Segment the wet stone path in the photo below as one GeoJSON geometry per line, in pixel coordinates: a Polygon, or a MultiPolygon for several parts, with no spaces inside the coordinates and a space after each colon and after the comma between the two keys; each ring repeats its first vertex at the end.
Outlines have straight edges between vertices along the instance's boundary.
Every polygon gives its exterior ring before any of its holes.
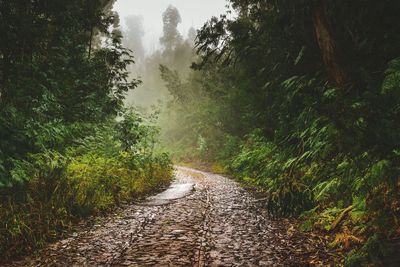
{"type": "Polygon", "coordinates": [[[222,176],[180,167],[175,170],[176,178],[171,188],[165,192],[149,199],[143,203],[130,205],[117,215],[110,216],[101,223],[95,225],[86,231],[75,233],[69,238],[50,245],[35,257],[14,263],[10,266],[199,266],[304,266],[300,259],[305,259],[300,255],[309,254],[315,265],[325,265],[329,262],[318,261],[319,255],[326,259],[326,254],[317,239],[299,237],[292,233],[290,227],[269,219],[262,201],[258,201],[235,182],[222,176]]]}

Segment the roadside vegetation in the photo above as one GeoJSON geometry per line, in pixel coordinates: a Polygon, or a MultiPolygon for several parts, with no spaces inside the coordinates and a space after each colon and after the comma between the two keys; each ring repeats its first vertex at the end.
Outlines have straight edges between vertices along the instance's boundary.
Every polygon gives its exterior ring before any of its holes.
{"type": "Polygon", "coordinates": [[[119,17],[111,10],[115,0],[38,0],[34,1],[0,1],[0,251],[3,261],[64,235],[77,222],[91,215],[102,213],[168,184],[172,174],[172,163],[167,155],[159,151],[170,151],[176,162],[192,161],[212,163],[221,171],[231,174],[244,183],[260,188],[268,193],[268,208],[272,214],[300,219],[302,231],[317,230],[331,237],[331,246],[347,252],[346,266],[383,266],[394,257],[400,244],[400,41],[398,18],[400,2],[393,0],[372,1],[282,0],[230,0],[227,14],[210,19],[197,33],[192,28],[185,37],[177,30],[181,19],[178,9],[170,5],[162,16],[164,26],[159,48],[148,56],[142,43],[144,28],[140,17],[129,17],[126,22],[128,29],[122,34],[119,29],[119,17]],[[163,102],[156,113],[149,111],[159,100],[163,102]],[[143,74],[144,83],[135,78],[135,74],[143,74]],[[137,109],[126,108],[127,103],[134,103],[137,109]]]}
{"type": "Polygon", "coordinates": [[[121,34],[118,29],[118,17],[111,9],[114,1],[99,0],[91,1],[0,1],[0,8],[0,116],[0,246],[1,262],[36,248],[67,233],[77,222],[91,215],[100,214],[135,198],[143,196],[168,184],[172,176],[172,163],[167,155],[153,153],[159,129],[154,125],[154,118],[141,116],[136,110],[124,108],[124,101],[127,91],[136,87],[141,81],[128,78],[127,66],[134,63],[132,53],[121,45],[121,34]]]}
{"type": "Polygon", "coordinates": [[[243,182],[263,188],[269,195],[268,207],[273,214],[301,218],[303,231],[318,229],[332,236],[331,246],[345,249],[348,253],[345,264],[349,266],[380,265],[395,254],[400,236],[400,150],[400,123],[400,46],[398,19],[400,4],[396,1],[262,1],[258,0],[242,1],[230,0],[231,11],[220,17],[210,19],[197,34],[196,43],[197,56],[193,57],[192,72],[183,76],[168,65],[160,67],[162,77],[172,97],[169,109],[176,119],[164,133],[165,143],[173,152],[177,160],[206,161],[222,165],[225,171],[234,175],[243,182]]]}

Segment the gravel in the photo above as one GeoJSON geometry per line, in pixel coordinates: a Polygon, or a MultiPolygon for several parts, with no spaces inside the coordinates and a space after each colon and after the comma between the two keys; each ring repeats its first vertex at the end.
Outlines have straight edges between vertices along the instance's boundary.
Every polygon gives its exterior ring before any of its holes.
{"type": "Polygon", "coordinates": [[[234,181],[222,176],[182,167],[178,167],[175,172],[175,181],[171,187],[186,188],[178,197],[174,198],[170,187],[168,194],[153,197],[142,203],[129,205],[119,212],[102,219],[88,229],[75,232],[68,238],[50,245],[35,255],[7,265],[10,266],[209,266],[324,266],[332,264],[333,259],[322,240],[316,236],[299,232],[286,220],[270,220],[263,201],[257,201],[253,195],[242,188],[234,181]]]}

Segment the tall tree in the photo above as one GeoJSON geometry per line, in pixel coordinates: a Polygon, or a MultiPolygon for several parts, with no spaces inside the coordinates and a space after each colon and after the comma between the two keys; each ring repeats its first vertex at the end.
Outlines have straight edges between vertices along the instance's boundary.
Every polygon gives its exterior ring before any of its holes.
{"type": "Polygon", "coordinates": [[[171,50],[175,48],[176,46],[182,42],[182,36],[179,32],[177,28],[177,27],[181,22],[181,17],[179,12],[177,8],[171,5],[164,11],[162,15],[163,25],[163,35],[160,39],[160,43],[163,45],[166,50],[171,50]]]}
{"type": "Polygon", "coordinates": [[[0,140],[0,183],[10,183],[15,160],[26,158],[27,154],[37,152],[47,148],[62,149],[72,144],[76,133],[84,134],[84,131],[77,131],[77,127],[87,123],[100,123],[118,114],[122,108],[125,92],[136,86],[136,81],[129,81],[126,67],[132,62],[132,57],[126,49],[122,47],[120,36],[115,29],[119,18],[110,10],[114,0],[73,0],[69,1],[55,0],[38,0],[36,1],[0,1],[0,80],[0,140]],[[102,34],[102,42],[95,46],[93,41],[99,40],[102,34]]]}
{"type": "Polygon", "coordinates": [[[325,0],[318,0],[314,1],[313,10],[313,20],[316,36],[317,41],[319,46],[321,50],[322,58],[329,76],[329,79],[332,84],[336,86],[342,86],[346,80],[346,76],[342,61],[343,59],[340,50],[336,41],[334,37],[332,28],[331,23],[327,14],[327,8],[325,0]]]}
{"type": "Polygon", "coordinates": [[[143,44],[143,38],[145,33],[143,23],[143,17],[131,15],[126,18],[127,30],[124,32],[123,43],[125,46],[133,51],[136,59],[136,63],[139,64],[144,60],[145,54],[145,50],[143,44]]]}

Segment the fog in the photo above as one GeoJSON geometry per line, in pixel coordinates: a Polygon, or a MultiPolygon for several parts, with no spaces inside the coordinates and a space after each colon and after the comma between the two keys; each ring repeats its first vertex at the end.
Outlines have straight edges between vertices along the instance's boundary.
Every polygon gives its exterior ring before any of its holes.
{"type": "Polygon", "coordinates": [[[213,16],[217,16],[225,12],[226,0],[150,0],[146,1],[140,0],[117,0],[114,6],[114,10],[120,15],[122,28],[126,29],[128,25],[126,18],[132,16],[139,16],[143,18],[143,29],[145,33],[143,37],[143,43],[146,50],[151,53],[159,48],[159,39],[162,34],[163,29],[162,14],[170,4],[179,10],[182,20],[177,29],[184,35],[186,35],[191,27],[198,29],[210,18],[213,16]]]}
{"type": "Polygon", "coordinates": [[[131,78],[137,78],[142,80],[142,84],[127,95],[126,104],[150,112],[156,105],[159,109],[168,102],[170,95],[161,78],[159,69],[161,64],[179,73],[183,78],[190,72],[190,65],[195,59],[195,54],[193,49],[196,30],[201,28],[212,16],[218,16],[225,13],[227,8],[225,0],[207,0],[203,1],[185,0],[172,0],[168,1],[160,0],[145,1],[131,0],[117,0],[113,9],[119,14],[124,46],[132,50],[135,58],[135,64],[130,67],[131,78]]]}
{"type": "MultiPolygon", "coordinates": [[[[191,86],[190,78],[196,73],[189,67],[197,60],[194,48],[196,33],[212,16],[219,16],[226,13],[227,9],[225,0],[205,0],[201,1],[187,0],[153,0],[149,1],[129,0],[117,0],[113,9],[119,14],[123,45],[133,51],[135,63],[129,67],[130,77],[134,79],[140,79],[142,84],[127,94],[125,102],[126,107],[132,107],[144,114],[150,115],[156,112],[160,115],[157,121],[161,131],[161,147],[168,147],[168,150],[174,150],[171,145],[179,145],[182,141],[182,136],[189,136],[189,141],[198,139],[198,133],[194,132],[190,135],[186,128],[180,127],[188,113],[186,104],[182,104],[182,99],[187,99],[183,102],[189,103],[188,95],[192,99],[198,99],[196,86],[191,86]]],[[[190,108],[195,108],[189,104],[190,108]]]]}

